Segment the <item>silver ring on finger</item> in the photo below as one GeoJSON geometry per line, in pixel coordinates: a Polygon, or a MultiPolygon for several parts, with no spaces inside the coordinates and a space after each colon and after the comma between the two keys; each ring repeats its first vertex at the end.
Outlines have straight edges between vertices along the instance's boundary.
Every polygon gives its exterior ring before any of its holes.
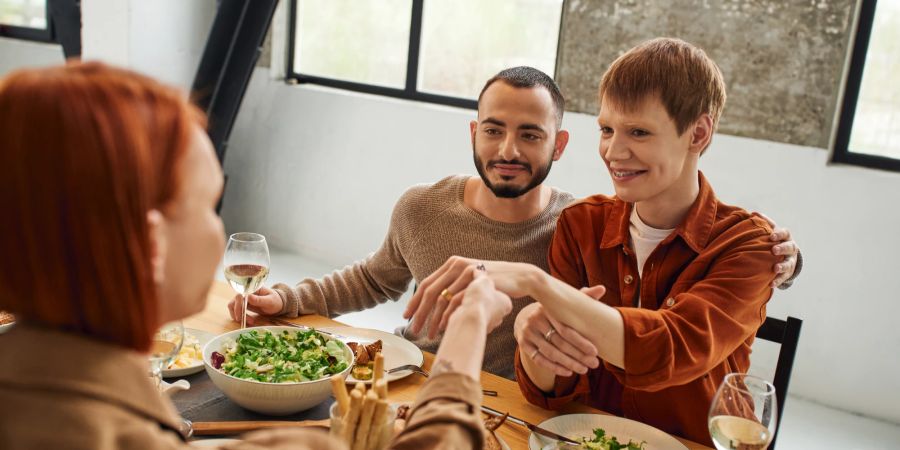
{"type": "Polygon", "coordinates": [[[554,333],[558,332],[557,331],[554,327],[551,326],[549,331],[548,332],[544,334],[544,339],[549,343],[554,333]]]}
{"type": "Polygon", "coordinates": [[[536,348],[534,352],[530,355],[530,359],[533,360],[534,360],[536,356],[540,353],[540,350],[536,348]]]}

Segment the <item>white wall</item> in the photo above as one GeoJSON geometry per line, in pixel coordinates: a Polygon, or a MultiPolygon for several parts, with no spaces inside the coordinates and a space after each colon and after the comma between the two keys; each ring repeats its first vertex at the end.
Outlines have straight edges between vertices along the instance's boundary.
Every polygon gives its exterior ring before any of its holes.
{"type": "Polygon", "coordinates": [[[109,63],[131,68],[187,90],[191,86],[216,10],[216,0],[82,0],[82,57],[86,60],[102,60],[109,63]]]}
{"type": "MultiPolygon", "coordinates": [[[[254,230],[266,234],[274,245],[303,253],[340,267],[369,253],[381,245],[394,201],[411,184],[434,181],[450,173],[474,173],[467,127],[475,112],[309,86],[290,86],[270,78],[266,70],[257,69],[233,133],[225,166],[229,179],[222,216],[230,230],[254,230]]],[[[838,407],[900,423],[897,394],[900,390],[900,329],[898,325],[900,281],[890,260],[900,248],[900,174],[849,167],[827,166],[825,150],[719,135],[700,163],[720,198],[727,202],[762,211],[793,231],[807,261],[802,276],[791,290],[777,292],[769,307],[769,316],[794,315],[805,321],[790,392],[838,407]]],[[[569,113],[563,124],[573,135],[565,155],[553,168],[548,182],[581,196],[613,190],[597,154],[598,132],[593,116],[569,113]]]]}

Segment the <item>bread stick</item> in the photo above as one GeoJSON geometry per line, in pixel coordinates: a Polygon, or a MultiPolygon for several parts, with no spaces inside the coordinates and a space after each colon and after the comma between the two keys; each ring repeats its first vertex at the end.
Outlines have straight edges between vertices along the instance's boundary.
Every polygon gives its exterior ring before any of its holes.
{"type": "Polygon", "coordinates": [[[386,379],[381,379],[374,383],[373,389],[376,393],[380,399],[385,400],[387,399],[388,389],[388,384],[386,379]]]}
{"type": "Polygon", "coordinates": [[[384,358],[381,352],[377,352],[375,356],[374,362],[373,373],[373,377],[372,379],[373,385],[384,378],[384,358]]]}
{"type": "Polygon", "coordinates": [[[369,431],[371,427],[372,418],[378,398],[374,391],[369,390],[366,395],[363,401],[362,411],[359,418],[358,425],[352,445],[352,450],[365,450],[366,448],[369,431]]]}
{"type": "Polygon", "coordinates": [[[366,450],[377,450],[383,435],[383,430],[382,426],[387,420],[387,402],[380,398],[376,403],[370,427],[368,441],[367,439],[366,450]]]}
{"type": "Polygon", "coordinates": [[[362,408],[363,400],[363,396],[355,389],[350,392],[350,404],[348,412],[343,417],[343,428],[341,431],[341,440],[346,443],[347,443],[348,447],[352,444],[362,408]]]}
{"type": "Polygon", "coordinates": [[[339,416],[342,417],[347,413],[350,407],[350,398],[346,388],[344,378],[337,374],[330,377],[333,393],[338,404],[338,408],[339,416]]]}

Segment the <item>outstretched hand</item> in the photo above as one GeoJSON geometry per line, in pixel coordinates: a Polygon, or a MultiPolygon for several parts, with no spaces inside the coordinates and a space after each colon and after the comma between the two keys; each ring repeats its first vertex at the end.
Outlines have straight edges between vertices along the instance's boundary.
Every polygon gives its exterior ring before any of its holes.
{"type": "MultiPolygon", "coordinates": [[[[460,307],[465,308],[471,307],[476,308],[483,312],[487,325],[486,331],[489,333],[501,324],[503,320],[512,310],[512,302],[508,295],[495,289],[493,281],[482,272],[475,272],[473,279],[464,292],[458,296],[462,299],[457,306],[453,307],[453,311],[460,307]]],[[[445,329],[452,311],[448,309],[445,315],[445,320],[441,329],[445,329]]]]}
{"type": "Polygon", "coordinates": [[[524,280],[536,269],[529,264],[492,261],[480,261],[453,255],[436,271],[422,281],[402,316],[411,320],[410,331],[417,335],[428,325],[429,337],[433,339],[441,328],[446,326],[449,317],[463,299],[463,292],[475,277],[476,271],[487,275],[495,285],[495,289],[515,298],[526,296],[524,280]]]}

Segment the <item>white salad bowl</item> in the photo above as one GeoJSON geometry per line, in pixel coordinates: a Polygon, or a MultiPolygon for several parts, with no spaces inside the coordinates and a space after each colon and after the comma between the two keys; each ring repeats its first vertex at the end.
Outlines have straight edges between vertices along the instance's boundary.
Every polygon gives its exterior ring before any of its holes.
{"type": "MultiPolygon", "coordinates": [[[[313,381],[299,382],[270,383],[238,378],[227,374],[213,367],[211,360],[213,352],[225,353],[224,348],[226,344],[236,341],[239,335],[255,329],[259,332],[270,331],[277,334],[285,330],[293,332],[303,331],[293,327],[279,326],[264,326],[231,331],[215,337],[205,345],[202,352],[205,370],[216,387],[235,403],[247,409],[267,415],[287,415],[311,408],[321,403],[331,395],[331,384],[328,377],[313,381]]],[[[338,375],[345,378],[352,367],[353,357],[352,351],[346,344],[323,333],[318,333],[325,339],[333,340],[339,343],[344,351],[348,367],[338,375]]]]}

